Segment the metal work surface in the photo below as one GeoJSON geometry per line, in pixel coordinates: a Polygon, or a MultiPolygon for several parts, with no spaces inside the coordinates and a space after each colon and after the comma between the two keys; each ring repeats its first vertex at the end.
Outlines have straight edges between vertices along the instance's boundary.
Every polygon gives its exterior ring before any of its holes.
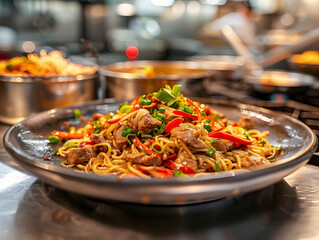
{"type": "MultiPolygon", "coordinates": [[[[281,182],[264,189],[233,198],[183,206],[152,206],[114,202],[102,202],[66,192],[47,185],[39,181],[34,177],[14,169],[0,162],[0,239],[7,240],[24,239],[28,240],[65,239],[186,239],[287,239],[319,239],[319,229],[317,225],[319,218],[318,212],[319,208],[319,168],[308,164],[287,177],[281,182]]],[[[16,166],[4,149],[1,140],[0,145],[0,160],[12,166],[16,166]]],[[[9,126],[0,125],[1,138],[9,126]]]]}

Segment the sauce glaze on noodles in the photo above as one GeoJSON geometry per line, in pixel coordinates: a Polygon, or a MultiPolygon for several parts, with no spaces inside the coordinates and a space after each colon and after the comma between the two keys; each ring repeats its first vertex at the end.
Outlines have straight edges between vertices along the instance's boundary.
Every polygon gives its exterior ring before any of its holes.
{"type": "Polygon", "coordinates": [[[194,102],[179,93],[180,86],[167,87],[155,93],[140,96],[130,103],[121,105],[116,113],[96,114],[88,121],[84,127],[78,129],[70,128],[70,132],[64,133],[53,131],[52,133],[61,139],[68,139],[58,150],[57,155],[63,157],[62,166],[68,168],[78,168],[87,173],[106,175],[112,174],[121,177],[135,177],[147,179],[152,178],[169,178],[174,176],[185,177],[195,177],[205,175],[213,172],[228,171],[234,169],[239,169],[262,164],[268,164],[276,159],[281,152],[281,146],[272,146],[266,138],[270,132],[261,132],[253,128],[253,121],[247,116],[242,117],[238,122],[233,122],[227,119],[223,114],[218,112],[206,105],[194,102]]]}

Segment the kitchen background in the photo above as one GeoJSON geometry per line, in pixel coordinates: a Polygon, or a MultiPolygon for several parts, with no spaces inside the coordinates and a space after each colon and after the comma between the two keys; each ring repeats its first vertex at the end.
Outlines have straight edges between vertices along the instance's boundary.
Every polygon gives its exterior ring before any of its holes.
{"type": "MultiPolygon", "coordinates": [[[[111,0],[107,1],[97,0],[64,1],[32,0],[0,0],[0,58],[4,59],[31,52],[38,52],[43,48],[48,50],[57,49],[63,52],[65,56],[77,61],[97,61],[101,64],[107,64],[128,59],[125,52],[128,46],[135,45],[139,50],[138,59],[182,59],[192,55],[223,54],[235,55],[220,33],[212,30],[211,25],[214,20],[233,12],[242,1],[212,0],[183,1],[179,0],[143,0],[129,1],[111,0]]],[[[274,46],[290,44],[299,39],[300,34],[311,30],[319,26],[319,16],[316,11],[319,7],[319,1],[313,0],[252,0],[248,2],[254,11],[251,21],[255,26],[256,44],[251,49],[256,55],[261,54],[274,46]]]]}

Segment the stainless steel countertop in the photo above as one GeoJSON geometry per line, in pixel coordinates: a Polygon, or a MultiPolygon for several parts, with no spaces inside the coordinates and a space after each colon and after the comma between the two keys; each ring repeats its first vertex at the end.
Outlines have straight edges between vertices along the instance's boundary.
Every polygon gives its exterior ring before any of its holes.
{"type": "MultiPolygon", "coordinates": [[[[3,148],[3,144],[1,139],[0,149],[0,239],[9,240],[24,239],[28,240],[65,239],[95,239],[134,239],[138,240],[153,239],[231,239],[254,239],[291,240],[300,239],[315,240],[319,239],[319,168],[308,164],[287,177],[282,181],[274,185],[258,191],[228,199],[184,206],[147,206],[135,204],[112,202],[103,202],[66,192],[40,182],[37,178],[16,170],[17,166],[3,148]]],[[[10,126],[0,125],[0,138],[10,126]]]]}

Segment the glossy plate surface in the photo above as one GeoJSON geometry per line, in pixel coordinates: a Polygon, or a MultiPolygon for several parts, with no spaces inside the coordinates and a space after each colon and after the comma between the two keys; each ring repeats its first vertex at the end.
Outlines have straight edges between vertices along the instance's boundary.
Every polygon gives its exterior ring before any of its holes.
{"type": "Polygon", "coordinates": [[[13,156],[17,163],[45,182],[65,190],[85,195],[93,198],[149,204],[182,204],[200,202],[227,197],[260,189],[280,181],[285,177],[303,165],[307,163],[317,147],[317,140],[315,135],[309,127],[299,121],[288,116],[260,108],[248,105],[217,101],[209,99],[193,99],[202,103],[208,104],[216,110],[225,114],[227,118],[236,121],[243,115],[251,116],[255,123],[255,129],[262,131],[267,130],[271,132],[267,139],[274,145],[282,144],[284,153],[281,159],[267,166],[259,166],[251,169],[210,174],[200,178],[183,178],[142,180],[138,179],[125,179],[119,180],[114,176],[104,176],[89,174],[74,170],[61,167],[58,159],[53,156],[53,150],[47,139],[53,129],[63,130],[63,122],[73,119],[73,110],[79,108],[87,118],[97,112],[104,113],[117,110],[119,102],[111,99],[105,99],[74,106],[54,109],[48,111],[35,114],[12,126],[6,133],[4,137],[4,145],[8,152],[13,156]],[[43,156],[52,156],[50,161],[44,160],[43,156]]]}

